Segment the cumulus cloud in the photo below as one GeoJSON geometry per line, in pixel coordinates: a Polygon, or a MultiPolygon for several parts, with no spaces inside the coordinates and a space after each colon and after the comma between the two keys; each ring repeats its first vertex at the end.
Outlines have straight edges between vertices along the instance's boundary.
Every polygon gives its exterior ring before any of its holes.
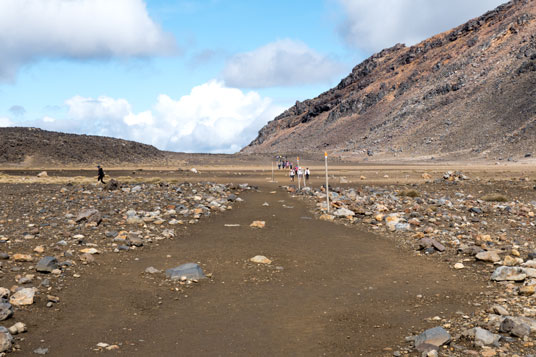
{"type": "Polygon", "coordinates": [[[14,123],[8,118],[0,117],[0,127],[9,127],[14,125],[14,123]]]}
{"type": "Polygon", "coordinates": [[[149,17],[144,0],[1,0],[0,6],[0,79],[12,79],[21,65],[44,58],[54,58],[93,59],[117,57],[125,58],[134,57],[143,57],[173,53],[177,48],[172,36],[166,33],[149,17]]]}
{"type": "Polygon", "coordinates": [[[88,98],[76,96],[66,101],[68,108],[68,119],[58,120],[46,117],[29,125],[51,130],[117,137],[147,143],[164,150],[191,152],[209,152],[232,153],[237,151],[254,139],[261,127],[284,109],[273,104],[269,98],[264,98],[254,91],[244,92],[238,89],[226,87],[221,81],[211,81],[193,88],[191,93],[176,100],[167,95],[160,95],[152,109],[135,114],[129,102],[124,99],[117,99],[104,96],[97,98],[88,98]]]}
{"type": "Polygon", "coordinates": [[[223,77],[226,84],[233,87],[248,88],[261,88],[279,86],[290,86],[324,82],[328,82],[340,76],[344,68],[341,64],[327,56],[323,55],[308,47],[305,43],[288,39],[285,39],[270,43],[253,51],[235,55],[228,61],[223,71],[223,77]]]}
{"type": "Polygon", "coordinates": [[[505,0],[459,0],[441,1],[419,0],[376,0],[372,2],[368,0],[337,0],[342,6],[346,18],[340,29],[340,33],[348,44],[366,51],[376,51],[392,46],[397,43],[404,43],[408,45],[413,45],[435,34],[448,30],[464,23],[470,19],[478,16],[505,2],[505,0]]]}

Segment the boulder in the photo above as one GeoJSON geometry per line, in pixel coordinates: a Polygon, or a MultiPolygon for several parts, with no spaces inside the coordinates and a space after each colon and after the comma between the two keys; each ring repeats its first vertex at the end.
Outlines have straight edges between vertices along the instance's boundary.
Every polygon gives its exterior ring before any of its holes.
{"type": "Polygon", "coordinates": [[[34,297],[36,289],[34,288],[25,288],[18,291],[14,294],[12,295],[10,299],[10,303],[15,306],[19,306],[30,305],[34,303],[34,297]]]}
{"type": "Polygon", "coordinates": [[[174,279],[181,279],[181,277],[185,277],[187,279],[201,279],[206,278],[201,267],[197,264],[193,263],[187,263],[171,269],[166,270],[165,274],[167,278],[174,279]]]}
{"type": "Polygon", "coordinates": [[[6,302],[0,302],[0,321],[6,320],[6,319],[10,318],[13,314],[13,309],[11,304],[6,302]]]}
{"type": "Polygon", "coordinates": [[[9,332],[7,328],[0,326],[0,353],[6,352],[10,350],[12,346],[13,341],[13,337],[12,336],[9,332]]]}

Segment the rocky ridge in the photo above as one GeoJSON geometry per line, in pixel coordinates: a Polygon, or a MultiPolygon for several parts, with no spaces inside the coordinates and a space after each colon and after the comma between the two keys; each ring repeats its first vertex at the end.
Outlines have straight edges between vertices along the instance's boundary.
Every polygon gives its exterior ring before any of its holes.
{"type": "Polygon", "coordinates": [[[56,164],[118,164],[150,162],[165,159],[165,153],[152,146],[131,141],[107,137],[70,134],[48,131],[35,128],[13,127],[0,128],[0,164],[27,164],[31,165],[56,164]]]}
{"type": "Polygon", "coordinates": [[[532,0],[513,0],[452,30],[432,37],[410,48],[400,44],[375,54],[357,66],[335,87],[313,99],[298,102],[261,129],[257,138],[241,151],[244,153],[329,152],[351,158],[362,158],[372,156],[376,158],[468,158],[503,159],[523,157],[531,153],[536,139],[534,88],[536,83],[536,2],[532,0]]]}

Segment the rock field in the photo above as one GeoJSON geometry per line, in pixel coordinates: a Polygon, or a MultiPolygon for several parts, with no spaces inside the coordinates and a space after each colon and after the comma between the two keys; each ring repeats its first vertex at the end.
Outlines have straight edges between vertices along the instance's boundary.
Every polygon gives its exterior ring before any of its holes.
{"type": "Polygon", "coordinates": [[[360,227],[390,235],[400,244],[414,250],[419,255],[433,255],[449,264],[455,270],[464,270],[473,275],[475,280],[484,279],[488,281],[486,291],[481,292],[478,301],[467,301],[478,308],[475,315],[461,315],[451,321],[437,317],[438,328],[425,331],[420,335],[406,337],[411,345],[393,354],[409,353],[414,347],[426,356],[443,355],[510,356],[536,356],[536,294],[536,258],[535,225],[536,203],[533,185],[524,178],[503,182],[491,180],[471,179],[461,173],[447,172],[442,178],[432,181],[430,175],[422,174],[427,183],[404,186],[361,186],[357,188],[335,188],[330,191],[330,212],[327,211],[325,185],[319,189],[303,188],[298,192],[294,186],[287,186],[288,191],[317,202],[313,209],[319,219],[360,227]]]}
{"type": "MultiPolygon", "coordinates": [[[[80,278],[86,269],[98,269],[95,256],[105,254],[121,254],[127,251],[146,249],[164,240],[177,239],[179,231],[188,225],[195,224],[212,214],[231,210],[234,202],[242,199],[237,196],[241,191],[252,189],[247,185],[228,185],[212,183],[154,184],[120,184],[111,180],[106,186],[78,185],[5,184],[1,186],[2,204],[0,208],[0,276],[2,284],[0,288],[0,323],[6,327],[0,327],[0,356],[8,351],[18,351],[24,343],[24,333],[32,334],[32,330],[27,331],[27,321],[18,321],[18,310],[31,310],[34,304],[45,305],[50,308],[61,303],[62,290],[70,279],[80,278]]],[[[188,285],[197,281],[198,275],[190,275],[192,269],[201,269],[191,262],[190,270],[183,272],[180,268],[168,275],[171,284],[188,285]]],[[[47,354],[48,348],[35,349],[34,354],[47,354]]],[[[113,344],[98,348],[110,350],[119,348],[113,344]]],[[[150,266],[146,272],[150,274],[160,273],[150,266]]]]}

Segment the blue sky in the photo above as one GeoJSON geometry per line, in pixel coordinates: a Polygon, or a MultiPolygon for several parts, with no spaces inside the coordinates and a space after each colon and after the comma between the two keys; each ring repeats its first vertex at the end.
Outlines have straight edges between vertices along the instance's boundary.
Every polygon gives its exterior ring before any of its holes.
{"type": "Polygon", "coordinates": [[[0,126],[33,126],[51,130],[125,138],[151,144],[161,149],[192,152],[235,152],[253,140],[261,127],[296,101],[314,97],[335,85],[357,64],[375,52],[398,43],[414,44],[436,33],[447,30],[500,5],[503,1],[489,0],[453,1],[427,0],[255,0],[0,0],[0,126]]]}

